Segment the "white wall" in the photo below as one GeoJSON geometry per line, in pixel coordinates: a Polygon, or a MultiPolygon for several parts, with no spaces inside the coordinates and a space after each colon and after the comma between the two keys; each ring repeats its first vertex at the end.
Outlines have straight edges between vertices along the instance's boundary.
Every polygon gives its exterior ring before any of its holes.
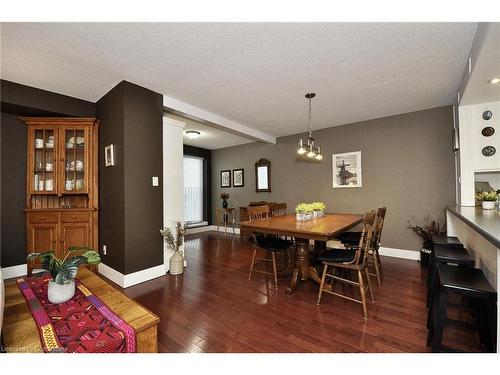
{"type": "Polygon", "coordinates": [[[460,148],[460,201],[462,206],[475,206],[475,191],[474,186],[475,172],[485,172],[500,171],[500,102],[486,103],[459,107],[459,126],[460,148]],[[488,145],[494,146],[497,151],[493,156],[487,157],[482,154],[482,148],[488,145]],[[494,136],[486,137],[481,134],[481,130],[486,126],[494,127],[495,131],[494,136]],[[488,121],[482,119],[482,114],[486,110],[491,110],[494,116],[488,121]]]}
{"type": "MultiPolygon", "coordinates": [[[[184,122],[164,117],[163,120],[163,205],[164,227],[173,227],[177,221],[183,221],[184,217],[183,176],[183,138],[184,122]]],[[[165,272],[169,272],[169,260],[173,253],[172,251],[164,247],[164,258],[165,272]]]]}

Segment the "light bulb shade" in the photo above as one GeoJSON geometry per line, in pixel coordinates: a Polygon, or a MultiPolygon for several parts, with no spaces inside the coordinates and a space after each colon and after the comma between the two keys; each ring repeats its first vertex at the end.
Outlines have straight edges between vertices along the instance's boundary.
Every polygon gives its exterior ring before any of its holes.
{"type": "Polygon", "coordinates": [[[307,151],[305,147],[303,145],[303,141],[301,138],[299,141],[299,146],[297,150],[297,153],[300,155],[302,155],[306,153],[307,151]]]}
{"type": "Polygon", "coordinates": [[[197,139],[200,135],[201,133],[197,131],[192,130],[188,130],[187,132],[186,130],[186,135],[191,139],[197,139]]]}
{"type": "Polygon", "coordinates": [[[322,154],[320,153],[319,153],[314,157],[318,160],[322,160],[323,158],[322,154]]]}

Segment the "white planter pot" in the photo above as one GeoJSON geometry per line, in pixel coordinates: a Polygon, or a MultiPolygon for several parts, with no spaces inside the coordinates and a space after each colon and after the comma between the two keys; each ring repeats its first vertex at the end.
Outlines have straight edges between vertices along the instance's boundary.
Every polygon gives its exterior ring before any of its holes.
{"type": "Polygon", "coordinates": [[[58,304],[66,302],[70,300],[74,296],[75,292],[75,284],[73,279],[61,285],[50,279],[48,286],[48,300],[54,304],[58,304]]]}
{"type": "Polygon", "coordinates": [[[314,220],[315,219],[320,218],[324,216],[324,211],[313,211],[314,220]]]}
{"type": "Polygon", "coordinates": [[[483,209],[487,210],[491,210],[495,208],[495,201],[482,201],[482,205],[483,209]]]}

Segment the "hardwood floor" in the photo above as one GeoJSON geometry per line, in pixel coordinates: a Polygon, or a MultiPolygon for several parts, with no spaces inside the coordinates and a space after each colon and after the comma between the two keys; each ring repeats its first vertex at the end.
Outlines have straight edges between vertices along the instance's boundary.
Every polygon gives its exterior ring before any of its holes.
{"type": "MultiPolygon", "coordinates": [[[[369,319],[365,321],[359,304],[326,294],[320,306],[316,305],[318,285],[310,280],[299,285],[295,294],[290,296],[285,294],[285,287],[289,281],[289,276],[279,279],[279,291],[274,289],[271,278],[266,280],[264,275],[255,275],[251,281],[247,280],[252,253],[250,241],[241,242],[239,236],[226,235],[209,232],[186,237],[186,254],[188,265],[183,275],[163,277],[126,289],[125,293],[161,317],[158,329],[159,351],[164,352],[428,352],[426,345],[425,271],[414,261],[383,257],[384,277],[381,289],[377,291],[375,279],[373,280],[376,302],[368,304],[369,319]]],[[[453,327],[445,328],[444,344],[468,351],[482,351],[477,334],[453,327]]]]}

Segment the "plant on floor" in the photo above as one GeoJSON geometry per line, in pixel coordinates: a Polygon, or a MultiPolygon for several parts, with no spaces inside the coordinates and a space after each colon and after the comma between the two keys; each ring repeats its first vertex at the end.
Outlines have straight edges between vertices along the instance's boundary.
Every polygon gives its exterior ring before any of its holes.
{"type": "Polygon", "coordinates": [[[496,201],[498,196],[498,193],[495,191],[482,191],[476,195],[477,200],[482,201],[490,202],[492,201],[496,201]]]}
{"type": "Polygon", "coordinates": [[[422,238],[425,244],[431,241],[433,235],[442,235],[446,233],[446,226],[444,223],[441,227],[439,220],[432,219],[430,215],[424,217],[424,225],[417,225],[415,217],[412,217],[408,220],[408,224],[407,228],[410,229],[420,237],[422,238]]]}
{"type": "Polygon", "coordinates": [[[47,271],[36,275],[42,275],[48,273],[52,276],[53,281],[58,284],[63,285],[69,281],[73,280],[76,276],[79,266],[86,264],[92,265],[100,263],[100,257],[97,252],[87,247],[70,247],[68,252],[64,258],[62,259],[57,258],[54,251],[49,251],[41,253],[32,253],[28,255],[28,260],[39,258],[41,261],[41,267],[47,271]],[[71,255],[77,252],[84,254],[79,255],[71,255]]]}
{"type": "Polygon", "coordinates": [[[184,238],[187,228],[187,224],[179,221],[175,223],[175,235],[172,229],[167,227],[160,230],[161,235],[163,236],[166,244],[168,248],[175,252],[170,258],[170,274],[174,275],[183,273],[184,261],[183,252],[179,250],[184,242],[184,238]]]}
{"type": "Polygon", "coordinates": [[[164,237],[167,247],[175,252],[175,251],[179,251],[180,248],[184,242],[184,236],[187,229],[187,224],[179,221],[175,223],[176,232],[175,236],[171,228],[167,227],[160,230],[161,235],[164,237]]]}

